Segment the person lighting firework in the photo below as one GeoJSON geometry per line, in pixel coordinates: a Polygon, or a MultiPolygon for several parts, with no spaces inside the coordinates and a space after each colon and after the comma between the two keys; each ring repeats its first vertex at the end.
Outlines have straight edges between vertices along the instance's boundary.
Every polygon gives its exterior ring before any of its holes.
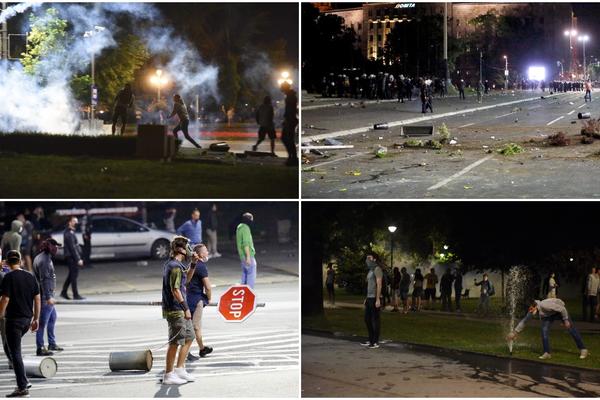
{"type": "Polygon", "coordinates": [[[549,331],[553,322],[557,320],[561,320],[564,326],[574,340],[578,349],[580,350],[580,359],[585,359],[589,354],[578,331],[574,326],[569,316],[564,302],[558,298],[550,298],[543,300],[534,300],[529,307],[528,312],[524,318],[519,323],[513,331],[506,336],[509,342],[515,340],[520,332],[524,330],[525,324],[537,314],[539,315],[541,322],[543,353],[538,359],[551,359],[551,350],[549,340],[549,331]]]}

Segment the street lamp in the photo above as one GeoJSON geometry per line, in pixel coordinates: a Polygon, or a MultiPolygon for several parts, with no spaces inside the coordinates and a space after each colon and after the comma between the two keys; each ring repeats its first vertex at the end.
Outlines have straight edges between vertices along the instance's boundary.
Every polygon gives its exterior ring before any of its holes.
{"type": "Polygon", "coordinates": [[[387,227],[390,233],[391,252],[391,268],[393,272],[393,234],[397,229],[397,227],[392,225],[387,227]]]}
{"type": "Polygon", "coordinates": [[[160,97],[161,87],[168,83],[169,81],[167,77],[163,75],[163,71],[160,69],[155,70],[155,74],[150,77],[150,82],[157,87],[157,103],[161,102],[160,101],[160,97]]]}
{"type": "Polygon", "coordinates": [[[570,53],[569,70],[571,73],[573,70],[573,52],[574,50],[572,40],[573,42],[573,38],[577,36],[577,31],[574,29],[568,29],[564,31],[564,35],[569,38],[569,49],[570,53]]]}
{"type": "Polygon", "coordinates": [[[505,72],[504,70],[505,78],[505,90],[509,89],[508,88],[508,78],[509,74],[508,67],[508,60],[506,55],[503,56],[503,57],[505,61],[505,72]]]}
{"type": "MultiPolygon", "coordinates": [[[[92,44],[91,49],[91,84],[90,121],[90,128],[95,116],[95,111],[94,109],[97,104],[98,97],[97,94],[97,89],[95,85],[95,57],[94,48],[92,44]]],[[[103,32],[106,28],[99,26],[94,26],[93,30],[85,31],[83,37],[91,39],[97,34],[103,32]]]]}
{"type": "Polygon", "coordinates": [[[280,77],[277,81],[277,82],[280,87],[283,83],[287,83],[291,86],[293,83],[294,82],[290,79],[290,75],[288,71],[282,71],[280,75],[280,77]]]}
{"type": "Polygon", "coordinates": [[[578,37],[578,41],[582,42],[583,44],[583,64],[584,80],[585,80],[587,76],[586,63],[586,57],[585,52],[586,42],[589,41],[589,36],[587,35],[583,35],[578,37]]]}

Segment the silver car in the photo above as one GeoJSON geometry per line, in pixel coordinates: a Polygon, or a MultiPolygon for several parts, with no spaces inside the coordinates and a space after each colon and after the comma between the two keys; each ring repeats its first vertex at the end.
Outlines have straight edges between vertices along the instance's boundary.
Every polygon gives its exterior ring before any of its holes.
{"type": "MultiPolygon", "coordinates": [[[[118,216],[94,216],[90,218],[92,224],[91,247],[91,259],[135,258],[134,257],[161,259],[168,257],[170,241],[175,234],[165,231],[149,228],[131,219],[118,216]]],[[[52,232],[52,238],[63,244],[63,231],[52,232]]],[[[82,233],[77,230],[76,234],[79,245],[83,245],[82,233]]],[[[56,258],[63,259],[63,249],[59,248],[56,258]]]]}

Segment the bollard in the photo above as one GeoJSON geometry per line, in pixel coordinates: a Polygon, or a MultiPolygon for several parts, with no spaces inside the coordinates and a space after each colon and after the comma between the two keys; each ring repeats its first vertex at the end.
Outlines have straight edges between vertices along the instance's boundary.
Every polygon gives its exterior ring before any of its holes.
{"type": "Polygon", "coordinates": [[[153,362],[153,358],[151,350],[145,350],[141,351],[112,352],[109,356],[109,367],[111,371],[134,370],[139,370],[149,372],[152,368],[153,362]]]}
{"type": "Polygon", "coordinates": [[[46,378],[50,378],[54,377],[57,371],[57,364],[55,360],[51,357],[24,357],[23,360],[24,365],[26,374],[29,377],[46,378]]]}
{"type": "Polygon", "coordinates": [[[591,118],[591,114],[588,112],[580,113],[582,112],[578,113],[578,119],[587,119],[591,118]]]}

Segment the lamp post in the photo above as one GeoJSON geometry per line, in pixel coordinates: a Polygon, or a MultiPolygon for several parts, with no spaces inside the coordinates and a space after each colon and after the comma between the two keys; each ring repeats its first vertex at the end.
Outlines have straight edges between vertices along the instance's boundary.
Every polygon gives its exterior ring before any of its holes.
{"type": "Polygon", "coordinates": [[[288,71],[282,71],[280,75],[280,77],[277,81],[279,87],[280,86],[284,83],[288,83],[290,86],[294,83],[293,82],[290,78],[290,75],[288,71]]]}
{"type": "Polygon", "coordinates": [[[392,225],[387,227],[390,233],[391,252],[391,268],[393,272],[393,234],[397,229],[397,227],[392,225]]]}
{"type": "Polygon", "coordinates": [[[160,69],[155,70],[155,74],[150,77],[150,82],[157,87],[157,105],[160,101],[160,97],[161,91],[162,86],[168,83],[169,81],[167,77],[163,75],[163,71],[160,69]]]}
{"type": "Polygon", "coordinates": [[[584,80],[585,80],[587,76],[586,61],[585,49],[586,47],[586,42],[589,41],[589,36],[587,35],[583,35],[578,37],[578,41],[582,42],[583,46],[583,74],[584,80]]]}
{"type": "Polygon", "coordinates": [[[509,75],[508,66],[508,60],[507,55],[504,55],[503,57],[505,61],[505,72],[504,70],[505,78],[505,90],[508,90],[508,79],[509,75]]]}
{"type": "Polygon", "coordinates": [[[569,70],[570,75],[573,71],[573,54],[574,50],[573,45],[573,38],[577,36],[577,31],[574,29],[568,29],[564,31],[564,35],[569,38],[569,51],[570,53],[569,70]]]}
{"type": "MultiPolygon", "coordinates": [[[[91,50],[91,86],[90,109],[90,129],[95,117],[95,107],[97,104],[98,95],[97,97],[97,89],[95,83],[95,56],[94,47],[92,43],[91,50]]],[[[95,27],[91,30],[84,32],[84,38],[89,38],[90,40],[97,34],[103,32],[106,28],[99,26],[93,26],[95,27]]]]}

